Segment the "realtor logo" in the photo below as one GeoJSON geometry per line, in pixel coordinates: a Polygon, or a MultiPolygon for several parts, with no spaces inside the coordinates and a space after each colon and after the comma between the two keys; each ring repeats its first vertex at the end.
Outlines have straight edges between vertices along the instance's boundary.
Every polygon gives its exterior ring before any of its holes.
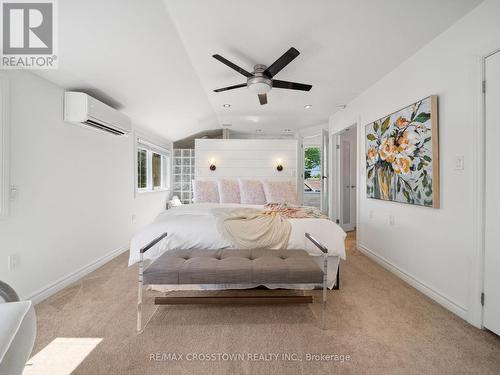
{"type": "Polygon", "coordinates": [[[57,56],[55,52],[55,2],[52,0],[23,2],[12,0],[0,0],[2,26],[1,30],[2,34],[1,39],[2,44],[1,55],[1,67],[7,69],[52,69],[57,67],[57,56]]]}

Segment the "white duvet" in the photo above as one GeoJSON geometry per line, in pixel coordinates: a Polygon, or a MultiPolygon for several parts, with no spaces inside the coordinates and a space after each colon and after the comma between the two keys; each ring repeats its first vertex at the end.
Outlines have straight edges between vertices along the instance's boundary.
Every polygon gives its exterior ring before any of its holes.
{"type": "MultiPolygon", "coordinates": [[[[144,259],[155,259],[166,251],[174,249],[215,249],[232,248],[231,243],[223,237],[217,228],[217,220],[212,212],[212,208],[229,208],[242,207],[261,208],[261,206],[230,204],[204,203],[198,204],[185,205],[167,210],[159,215],[154,222],[143,229],[132,238],[130,249],[129,266],[134,264],[140,260],[140,249],[157,237],[166,232],[168,233],[167,237],[147,251],[144,255],[144,259]]],[[[339,226],[330,220],[311,218],[302,218],[298,219],[289,219],[291,226],[291,232],[287,249],[305,249],[312,255],[319,255],[323,254],[304,236],[307,231],[329,250],[329,255],[345,259],[345,247],[344,242],[346,234],[339,226]]]]}

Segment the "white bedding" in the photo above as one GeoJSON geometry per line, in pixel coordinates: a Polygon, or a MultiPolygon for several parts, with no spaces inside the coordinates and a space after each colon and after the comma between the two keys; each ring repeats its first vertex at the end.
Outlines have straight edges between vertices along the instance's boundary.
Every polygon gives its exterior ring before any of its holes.
{"type": "MultiPolygon", "coordinates": [[[[129,267],[140,260],[140,249],[155,238],[166,232],[168,236],[145,253],[143,258],[153,260],[166,251],[174,249],[215,249],[232,248],[231,243],[223,237],[217,228],[217,220],[212,212],[213,208],[225,207],[230,208],[241,207],[262,208],[262,206],[234,204],[202,203],[175,207],[160,214],[153,223],[144,228],[133,237],[130,248],[129,267]]],[[[338,225],[328,219],[304,218],[298,219],[289,219],[292,227],[288,245],[288,249],[305,249],[312,255],[322,255],[321,251],[305,238],[305,232],[310,233],[329,250],[329,256],[345,259],[345,249],[344,242],[346,234],[338,225]]]]}

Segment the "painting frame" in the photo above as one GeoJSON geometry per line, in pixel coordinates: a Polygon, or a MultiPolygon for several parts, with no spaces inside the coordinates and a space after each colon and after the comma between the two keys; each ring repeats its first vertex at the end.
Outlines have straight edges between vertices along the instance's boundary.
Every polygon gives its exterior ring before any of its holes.
{"type": "Polygon", "coordinates": [[[364,130],[366,166],[366,198],[425,207],[440,208],[439,138],[439,112],[437,95],[429,95],[365,125],[364,130]]]}

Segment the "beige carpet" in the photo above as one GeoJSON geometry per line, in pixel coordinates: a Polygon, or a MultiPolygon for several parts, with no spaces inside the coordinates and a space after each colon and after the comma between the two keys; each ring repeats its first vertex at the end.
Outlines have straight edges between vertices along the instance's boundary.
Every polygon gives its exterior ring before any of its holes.
{"type": "Polygon", "coordinates": [[[342,264],[341,290],[329,292],[327,332],[318,328],[319,305],[267,306],[161,306],[142,335],[135,335],[137,267],[127,268],[127,253],[120,256],[75,284],[54,295],[37,306],[38,322],[38,335],[35,352],[39,351],[57,337],[91,337],[103,339],[73,373],[80,374],[342,374],[500,374],[500,338],[490,333],[476,329],[421,294],[370,260],[354,248],[354,240],[352,234],[349,238],[348,260],[342,264]],[[244,355],[244,360],[192,360],[196,353],[231,353],[244,355]],[[351,360],[343,362],[331,360],[307,361],[307,353],[349,355],[351,360]],[[174,353],[183,355],[182,359],[175,360],[151,361],[150,356],[155,353],[174,353]],[[272,358],[248,357],[248,353],[279,353],[278,360],[264,360],[272,358]],[[281,353],[287,353],[296,360],[283,360],[281,353]]]}

